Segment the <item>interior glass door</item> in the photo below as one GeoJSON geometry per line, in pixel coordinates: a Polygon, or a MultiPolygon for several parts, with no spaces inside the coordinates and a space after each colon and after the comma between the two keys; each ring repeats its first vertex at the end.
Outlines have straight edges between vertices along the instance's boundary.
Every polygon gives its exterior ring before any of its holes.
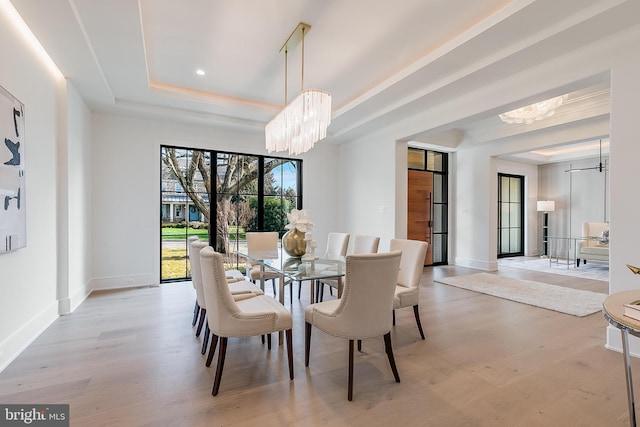
{"type": "Polygon", "coordinates": [[[448,165],[448,154],[427,150],[408,148],[408,190],[407,239],[424,241],[429,244],[425,258],[424,265],[442,265],[447,263],[448,225],[448,187],[447,183],[448,165]]]}
{"type": "Polygon", "coordinates": [[[520,256],[524,255],[524,180],[524,176],[504,174],[498,174],[498,257],[520,256]]]}

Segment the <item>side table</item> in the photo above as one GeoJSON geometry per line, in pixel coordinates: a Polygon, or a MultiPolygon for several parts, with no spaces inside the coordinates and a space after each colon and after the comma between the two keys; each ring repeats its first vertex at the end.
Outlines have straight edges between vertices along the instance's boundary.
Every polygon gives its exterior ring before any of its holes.
{"type": "Polygon", "coordinates": [[[553,264],[565,266],[567,269],[576,263],[571,260],[572,237],[547,236],[548,246],[549,251],[548,254],[550,268],[553,264]],[[565,258],[560,257],[565,255],[565,258]],[[566,254],[564,253],[566,249],[566,254]]]}
{"type": "Polygon", "coordinates": [[[625,291],[613,294],[607,297],[603,304],[603,314],[610,324],[621,330],[622,343],[626,378],[630,423],[632,427],[636,427],[636,418],[631,367],[631,360],[629,350],[629,334],[640,337],[640,322],[624,315],[624,304],[631,303],[640,300],[640,291],[632,290],[634,291],[625,291]]]}

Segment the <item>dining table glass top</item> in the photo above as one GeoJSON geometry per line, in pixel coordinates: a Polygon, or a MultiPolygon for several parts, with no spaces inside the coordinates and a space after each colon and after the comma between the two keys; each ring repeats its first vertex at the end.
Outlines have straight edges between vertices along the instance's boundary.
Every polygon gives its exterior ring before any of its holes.
{"type": "Polygon", "coordinates": [[[346,267],[344,258],[336,259],[317,258],[312,260],[307,260],[302,257],[290,257],[281,247],[276,250],[266,251],[255,251],[241,250],[236,253],[242,256],[248,258],[295,281],[315,280],[341,277],[345,275],[346,267]]]}

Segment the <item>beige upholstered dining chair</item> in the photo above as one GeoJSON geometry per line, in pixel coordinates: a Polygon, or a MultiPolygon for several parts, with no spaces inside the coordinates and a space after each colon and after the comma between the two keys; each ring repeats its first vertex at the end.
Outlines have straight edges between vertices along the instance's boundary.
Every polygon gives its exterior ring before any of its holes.
{"type": "MultiPolygon", "coordinates": [[[[260,251],[278,251],[278,242],[279,236],[278,232],[246,232],[247,247],[249,252],[260,251]]],[[[261,265],[247,258],[246,265],[246,273],[247,277],[251,282],[255,283],[260,279],[261,265]]],[[[271,280],[272,282],[274,297],[276,296],[276,281],[280,276],[279,274],[266,268],[263,274],[264,281],[271,280]]],[[[264,291],[264,283],[261,283],[261,287],[264,291]]]]}
{"type": "MultiPolygon", "coordinates": [[[[322,257],[329,259],[339,259],[346,256],[350,235],[351,234],[346,233],[330,232],[328,235],[326,249],[322,257]]],[[[315,294],[316,298],[316,302],[321,300],[320,294],[324,286],[318,281],[316,281],[316,290],[315,294]]],[[[299,299],[300,297],[300,288],[299,286],[299,299]]]]}
{"type": "Polygon", "coordinates": [[[395,289],[393,309],[393,323],[395,326],[395,310],[400,308],[409,307],[413,307],[414,314],[419,332],[422,339],[425,339],[419,315],[419,285],[424,266],[425,257],[428,247],[428,243],[422,241],[399,239],[392,239],[390,243],[390,250],[394,252],[398,250],[402,252],[402,259],[395,289]]]}
{"type": "MultiPolygon", "coordinates": [[[[196,331],[196,337],[199,337],[207,314],[206,305],[206,300],[203,288],[202,275],[200,257],[200,251],[208,245],[197,239],[190,243],[189,255],[191,266],[192,282],[196,291],[196,296],[200,317],[196,331]]],[[[245,280],[240,281],[230,280],[228,274],[228,269],[225,273],[225,280],[234,299],[244,299],[265,293],[257,286],[245,280]]],[[[207,326],[203,341],[202,352],[204,355],[209,335],[209,331],[207,326]]]]}
{"type": "MultiPolygon", "coordinates": [[[[366,235],[355,235],[353,241],[354,245],[351,254],[364,254],[377,253],[379,244],[380,238],[376,236],[366,235]]],[[[322,301],[323,299],[324,285],[328,285],[331,295],[333,288],[338,289],[338,279],[324,279],[320,281],[320,287],[318,301],[322,301]]]]}
{"type": "MultiPolygon", "coordinates": [[[[191,243],[200,239],[196,236],[190,236],[187,240],[187,254],[189,258],[189,276],[191,276],[192,265],[191,264],[191,243]]],[[[198,303],[197,295],[194,308],[194,314],[192,322],[192,326],[195,326],[199,315],[200,310],[200,306],[198,303]]],[[[192,279],[192,285],[194,289],[197,293],[195,283],[192,279]]]]}
{"type": "Polygon", "coordinates": [[[338,259],[342,257],[346,256],[350,236],[351,235],[347,233],[329,232],[327,240],[327,246],[323,258],[334,259],[338,259]]]}
{"type": "Polygon", "coordinates": [[[207,323],[213,335],[206,365],[210,366],[219,336],[220,340],[217,366],[212,393],[215,397],[218,393],[225,360],[227,341],[229,337],[246,337],[267,334],[270,343],[271,333],[285,330],[290,380],[294,379],[292,340],[292,317],[288,310],[281,304],[273,298],[263,295],[237,301],[232,297],[226,282],[222,257],[210,247],[200,250],[202,276],[205,296],[208,306],[207,323]]]}
{"type": "Polygon", "coordinates": [[[366,235],[354,235],[354,244],[352,254],[364,254],[377,253],[379,245],[380,238],[376,236],[366,235]]]}
{"type": "Polygon", "coordinates": [[[353,392],[353,341],[358,340],[358,350],[362,339],[383,336],[387,355],[396,383],[400,381],[393,354],[390,335],[392,325],[388,312],[393,306],[394,289],[398,275],[401,256],[399,251],[388,253],[349,255],[346,260],[346,281],[342,298],[308,305],[305,310],[305,366],[309,366],[311,331],[313,326],[331,335],[349,340],[348,400],[352,400],[353,392]]]}
{"type": "MultiPolygon", "coordinates": [[[[190,236],[187,240],[187,251],[189,260],[190,268],[189,274],[192,278],[192,285],[196,293],[196,300],[194,310],[194,316],[192,321],[192,325],[195,326],[199,316],[201,307],[198,302],[196,284],[196,280],[193,280],[193,261],[191,257],[191,244],[194,242],[201,242],[203,248],[206,244],[201,241],[198,236],[190,236]]],[[[229,283],[239,281],[244,281],[245,279],[244,275],[240,271],[233,269],[235,270],[226,270],[226,278],[229,283]]],[[[200,276],[199,269],[196,269],[198,276],[200,276]]],[[[196,261],[199,266],[199,257],[196,261]]],[[[243,291],[238,293],[244,293],[243,291]]]]}

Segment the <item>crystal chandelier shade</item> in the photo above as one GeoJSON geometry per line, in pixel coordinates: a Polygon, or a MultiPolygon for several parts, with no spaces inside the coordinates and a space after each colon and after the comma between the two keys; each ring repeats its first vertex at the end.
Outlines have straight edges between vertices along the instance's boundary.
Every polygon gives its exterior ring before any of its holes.
{"type": "Polygon", "coordinates": [[[287,151],[292,155],[298,155],[308,151],[313,148],[316,142],[325,138],[327,134],[327,129],[331,121],[331,94],[325,91],[314,89],[304,89],[304,35],[311,29],[310,25],[300,22],[279,51],[285,53],[285,102],[286,106],[265,126],[265,136],[266,148],[269,153],[287,151]],[[287,53],[292,49],[302,41],[302,89],[300,94],[291,102],[287,104],[287,53]]]}
{"type": "Polygon", "coordinates": [[[499,116],[502,121],[508,123],[521,123],[530,124],[538,120],[553,116],[557,108],[560,107],[567,98],[567,94],[561,96],[552,98],[501,114],[499,116]]]}
{"type": "Polygon", "coordinates": [[[288,151],[291,155],[301,154],[313,148],[316,142],[326,137],[328,127],[331,122],[331,93],[314,89],[307,89],[300,94],[269,122],[265,127],[266,147],[268,153],[288,151]]]}

